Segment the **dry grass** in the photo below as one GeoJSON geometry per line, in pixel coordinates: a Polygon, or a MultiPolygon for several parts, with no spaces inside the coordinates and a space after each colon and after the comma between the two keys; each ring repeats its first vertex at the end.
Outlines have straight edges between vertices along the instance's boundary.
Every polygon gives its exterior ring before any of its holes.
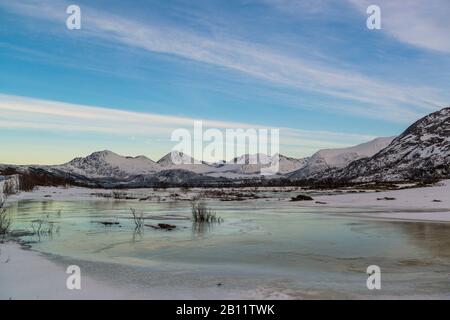
{"type": "Polygon", "coordinates": [[[37,219],[39,220],[34,220],[32,221],[32,225],[33,233],[39,236],[42,235],[52,235],[54,230],[54,222],[46,220],[47,219],[37,219]]]}
{"type": "Polygon", "coordinates": [[[192,218],[193,222],[198,223],[212,223],[217,222],[219,223],[223,221],[223,219],[219,217],[217,217],[215,212],[208,208],[204,202],[196,200],[193,200],[192,203],[191,214],[192,212],[192,218]]]}
{"type": "Polygon", "coordinates": [[[8,182],[5,182],[3,192],[3,198],[0,197],[0,241],[3,241],[9,232],[11,226],[12,220],[7,208],[6,209],[5,204],[7,197],[12,193],[8,192],[11,191],[9,186],[8,182]]]}
{"type": "Polygon", "coordinates": [[[8,211],[4,206],[4,201],[0,201],[0,234],[1,240],[2,242],[10,230],[11,222],[11,217],[8,211]]]}
{"type": "Polygon", "coordinates": [[[139,231],[143,230],[144,224],[144,216],[142,211],[141,211],[138,213],[135,209],[131,208],[130,209],[130,210],[132,214],[135,225],[135,230],[139,231]]]}
{"type": "Polygon", "coordinates": [[[291,201],[311,201],[314,199],[308,195],[303,195],[301,194],[291,198],[291,201]]]}
{"type": "MultiPolygon", "coordinates": [[[[52,235],[54,231],[55,222],[51,221],[50,220],[50,214],[47,214],[45,218],[41,219],[33,220],[31,224],[32,230],[33,228],[33,233],[39,236],[44,235],[52,235]]],[[[60,211],[58,213],[60,216],[60,211]]]]}
{"type": "Polygon", "coordinates": [[[13,181],[10,179],[8,180],[6,180],[3,186],[3,194],[7,197],[15,193],[16,192],[13,181]]]}
{"type": "Polygon", "coordinates": [[[262,198],[266,198],[266,196],[258,195],[258,193],[253,191],[255,189],[249,190],[240,190],[230,189],[226,190],[220,189],[216,190],[206,190],[200,193],[200,198],[206,198],[217,199],[221,201],[240,201],[258,199],[262,198]]]}
{"type": "Polygon", "coordinates": [[[181,192],[185,194],[189,192],[190,190],[191,189],[187,186],[182,186],[180,189],[181,192]]]}
{"type": "Polygon", "coordinates": [[[136,200],[137,198],[128,194],[127,192],[115,191],[113,191],[111,195],[112,195],[112,198],[120,200],[136,200]]]}

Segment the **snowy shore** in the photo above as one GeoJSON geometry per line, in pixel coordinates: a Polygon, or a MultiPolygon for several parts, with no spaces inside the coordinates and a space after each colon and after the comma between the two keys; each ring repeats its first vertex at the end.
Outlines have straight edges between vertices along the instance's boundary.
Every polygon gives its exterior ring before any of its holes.
{"type": "Polygon", "coordinates": [[[127,294],[123,290],[119,291],[115,288],[87,277],[82,276],[81,290],[69,290],[66,286],[66,281],[69,276],[66,272],[65,268],[54,263],[38,253],[30,250],[23,250],[19,244],[11,242],[9,243],[0,243],[0,281],[1,285],[0,294],[0,300],[17,299],[30,299],[34,300],[47,299],[115,299],[126,298],[127,294]]]}
{"type": "MultiPolygon", "coordinates": [[[[280,192],[267,198],[251,199],[246,201],[280,202],[276,206],[302,207],[341,208],[347,208],[352,209],[346,215],[374,218],[389,219],[450,222],[450,180],[444,180],[433,186],[376,192],[372,191],[360,192],[346,192],[330,195],[323,191],[307,191],[295,188],[278,188],[280,192]],[[279,194],[284,192],[290,192],[290,194],[302,194],[309,193],[313,194],[314,201],[306,201],[292,202],[288,196],[280,199],[279,194]]],[[[109,194],[112,190],[93,189],[74,187],[67,188],[41,187],[32,192],[23,192],[9,197],[8,202],[14,202],[20,200],[51,200],[66,201],[99,200],[106,199],[101,194],[109,194]]],[[[140,197],[153,196],[165,201],[174,201],[171,197],[174,193],[180,194],[179,200],[188,200],[202,191],[201,189],[192,189],[183,194],[178,188],[155,191],[151,189],[132,189],[120,191],[135,197],[137,199],[123,201],[138,201],[140,197]]],[[[258,192],[262,193],[266,192],[271,188],[260,188],[258,192]]],[[[229,191],[225,189],[219,190],[226,196],[229,191]]],[[[239,189],[253,192],[251,188],[239,189]]]]}
{"type": "Polygon", "coordinates": [[[450,180],[444,180],[433,186],[428,187],[397,190],[378,192],[352,193],[348,193],[337,195],[327,195],[315,196],[313,201],[302,201],[298,206],[309,207],[350,208],[354,209],[378,209],[376,213],[372,213],[368,210],[367,213],[361,212],[347,214],[349,215],[388,219],[432,221],[450,222],[450,180]]]}
{"type": "MultiPolygon", "coordinates": [[[[189,270],[179,260],[172,261],[179,269],[168,271],[166,260],[163,269],[154,268],[142,269],[117,263],[108,263],[86,260],[75,260],[63,252],[47,255],[31,250],[25,250],[14,242],[0,244],[0,299],[205,299],[296,299],[312,297],[304,287],[291,294],[287,288],[270,287],[273,282],[262,285],[259,278],[247,278],[244,273],[238,278],[245,268],[245,264],[236,266],[240,272],[226,277],[222,271],[212,272],[211,265],[205,264],[204,269],[212,273],[209,279],[197,264],[189,270]],[[66,267],[73,264],[78,265],[82,268],[82,290],[67,290],[66,285],[67,275],[66,267]],[[225,285],[217,287],[217,275],[225,285]],[[247,280],[246,286],[240,286],[247,280]]],[[[283,227],[281,243],[283,247],[272,249],[286,251],[284,244],[285,232],[291,232],[293,241],[300,236],[309,236],[306,228],[302,227],[301,217],[307,210],[306,223],[317,213],[338,217],[330,217],[333,225],[341,220],[340,230],[347,230],[345,219],[339,219],[342,215],[368,219],[397,220],[410,220],[409,226],[415,225],[414,221],[450,222],[450,181],[446,180],[430,187],[417,188],[378,192],[360,192],[345,190],[339,195],[326,195],[323,191],[312,192],[295,188],[279,189],[275,192],[265,189],[258,190],[248,189],[249,194],[256,192],[261,196],[270,195],[254,199],[249,198],[232,204],[237,207],[266,208],[258,213],[258,223],[264,223],[259,218],[263,215],[272,217],[262,226],[269,228],[272,241],[279,230],[270,220],[279,212],[289,212],[288,218],[296,223],[287,222],[300,230],[283,227]],[[309,201],[290,201],[293,195],[310,193],[315,200],[309,201]]],[[[40,188],[32,192],[23,192],[7,198],[10,205],[19,200],[44,201],[92,201],[104,203],[115,200],[101,195],[109,195],[113,190],[74,188],[40,188]]],[[[186,200],[200,191],[192,189],[184,193],[178,189],[157,190],[147,189],[121,190],[134,199],[122,199],[127,207],[132,201],[137,206],[158,205],[153,203],[155,194],[169,202],[180,201],[170,196],[177,193],[186,200]],[[140,202],[140,197],[151,195],[151,199],[140,202]]],[[[342,253],[353,257],[350,261],[330,258],[329,266],[357,262],[351,254],[342,253]]],[[[151,244],[162,239],[150,237],[146,243],[133,245],[151,251],[151,244]]],[[[365,297],[366,293],[358,290],[355,294],[345,286],[344,291],[351,298],[365,297]]],[[[118,254],[125,242],[117,238],[121,235],[119,231],[110,241],[117,241],[118,254]]],[[[191,249],[182,252],[192,252],[193,248],[201,247],[203,242],[197,242],[190,248],[189,244],[192,240],[189,235],[189,242],[181,242],[191,249]]],[[[425,279],[428,286],[431,282],[440,298],[440,287],[431,280],[425,279]]],[[[298,263],[305,263],[312,254],[305,252],[298,263]]],[[[403,263],[401,255],[398,262],[395,253],[392,268],[396,270],[398,263],[403,263]]],[[[316,296],[334,298],[332,294],[320,291],[316,296]]],[[[312,235],[311,247],[323,241],[312,235]]],[[[402,243],[402,232],[393,232],[400,237],[392,243],[402,243]]],[[[328,243],[323,247],[318,247],[318,251],[328,252],[328,243]]],[[[255,253],[255,241],[251,240],[251,254],[255,253]]],[[[230,202],[219,202],[216,198],[215,205],[230,205],[230,202]]],[[[292,256],[287,255],[288,262],[298,256],[297,252],[292,256]]],[[[386,292],[396,298],[400,291],[386,292]]],[[[264,249],[268,244],[264,234],[262,239],[264,249]]],[[[378,225],[378,232],[384,232],[385,228],[378,225]]],[[[402,231],[401,227],[394,223],[395,230],[402,231]]],[[[224,196],[233,190],[223,190],[224,196]]],[[[255,270],[252,266],[250,275],[254,276],[255,270]]],[[[439,232],[440,224],[433,224],[439,232]]],[[[369,244],[376,240],[369,236],[369,244]]],[[[319,222],[328,218],[321,215],[319,222]]],[[[260,237],[259,232],[249,237],[260,237]]],[[[415,260],[408,255],[409,263],[415,260]]],[[[445,229],[441,235],[446,240],[445,229]]],[[[344,266],[352,271],[354,266],[344,266]]],[[[406,251],[401,252],[422,252],[416,250],[406,251]]],[[[422,234],[420,243],[425,241],[422,234]]],[[[69,245],[68,249],[78,249],[69,245]]],[[[318,261],[324,258],[321,254],[318,261]]]]}
{"type": "MultiPolygon", "coordinates": [[[[154,299],[170,300],[193,299],[199,300],[220,299],[228,300],[233,299],[293,299],[290,295],[263,287],[247,290],[234,289],[230,288],[225,289],[215,285],[198,288],[181,284],[184,282],[190,283],[192,282],[183,278],[183,273],[176,273],[169,276],[180,280],[174,280],[178,285],[163,286],[139,285],[115,281],[108,277],[109,272],[119,277],[117,273],[133,275],[134,269],[128,269],[124,266],[113,264],[100,264],[93,262],[74,260],[59,260],[32,250],[25,249],[15,242],[8,242],[0,244],[0,300],[14,300],[18,299],[25,300],[131,300],[154,299]],[[71,275],[66,273],[66,267],[72,264],[79,265],[81,269],[81,290],[69,290],[66,285],[67,278],[71,275]],[[98,269],[92,276],[85,274],[84,270],[98,269]]],[[[154,273],[145,271],[146,275],[163,282],[165,276],[163,272],[154,273]]]]}

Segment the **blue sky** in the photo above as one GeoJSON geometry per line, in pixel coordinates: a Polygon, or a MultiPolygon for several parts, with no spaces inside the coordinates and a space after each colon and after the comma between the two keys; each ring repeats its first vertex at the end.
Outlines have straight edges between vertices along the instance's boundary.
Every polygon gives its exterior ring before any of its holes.
{"type": "Polygon", "coordinates": [[[193,119],[203,119],[210,127],[281,127],[281,152],[291,156],[306,156],[321,148],[348,146],[376,137],[398,134],[419,117],[450,104],[450,21],[450,3],[445,0],[375,1],[381,7],[382,30],[366,29],[366,9],[374,1],[358,0],[272,0],[122,1],[12,1],[0,0],[0,163],[57,163],[98,150],[109,149],[122,154],[144,154],[156,160],[171,149],[170,131],[181,126],[191,128],[193,119]],[[81,30],[67,30],[66,25],[66,7],[75,3],[81,7],[81,30]]]}

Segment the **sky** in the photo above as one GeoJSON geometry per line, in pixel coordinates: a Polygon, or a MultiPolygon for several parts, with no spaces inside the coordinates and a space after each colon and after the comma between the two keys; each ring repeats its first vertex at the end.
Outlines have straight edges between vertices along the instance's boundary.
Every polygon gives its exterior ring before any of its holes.
{"type": "Polygon", "coordinates": [[[21,164],[59,164],[95,151],[108,149],[123,155],[145,155],[157,161],[175,145],[170,140],[171,132],[178,128],[193,128],[193,120],[203,120],[207,128],[280,128],[280,153],[295,157],[309,156],[319,149],[351,146],[381,136],[397,135],[421,116],[450,105],[450,2],[446,0],[369,0],[196,0],[122,1],[0,0],[0,163],[21,164]],[[381,30],[371,30],[366,27],[367,6],[377,4],[381,10],[381,30]],[[81,8],[81,30],[68,30],[66,8],[73,3],[81,8]]]}

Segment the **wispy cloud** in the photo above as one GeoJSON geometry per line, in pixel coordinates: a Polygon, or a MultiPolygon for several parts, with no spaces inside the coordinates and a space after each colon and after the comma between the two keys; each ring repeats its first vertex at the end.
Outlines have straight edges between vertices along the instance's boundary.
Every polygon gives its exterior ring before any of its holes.
{"type": "MultiPolygon", "coordinates": [[[[170,148],[170,137],[173,130],[180,128],[192,129],[195,120],[202,120],[205,128],[216,128],[220,130],[231,129],[268,128],[257,124],[240,123],[219,121],[207,119],[196,119],[126,111],[73,104],[0,94],[0,126],[2,130],[13,129],[28,129],[46,132],[50,131],[72,133],[91,133],[94,140],[95,134],[114,136],[137,137],[149,138],[160,141],[166,141],[168,152],[170,148]]],[[[287,128],[278,128],[281,133],[281,148],[294,155],[308,155],[318,149],[347,146],[367,141],[375,137],[368,135],[364,135],[326,131],[316,131],[287,128]]]]}
{"type": "MultiPolygon", "coordinates": [[[[85,35],[121,45],[129,46],[152,52],[171,55],[239,72],[252,77],[303,91],[317,93],[353,102],[352,110],[346,111],[352,113],[356,109],[357,113],[367,115],[368,108],[379,114],[390,112],[409,118],[422,114],[424,110],[433,110],[446,103],[440,92],[424,87],[414,87],[391,83],[352,71],[295,56],[288,55],[264,46],[233,38],[206,37],[179,27],[150,23],[152,22],[141,23],[83,6],[83,31],[85,35]]],[[[38,16],[53,21],[61,21],[64,17],[61,12],[55,9],[54,1],[19,1],[0,4],[16,13],[36,17],[36,12],[40,12],[38,16]]]]}
{"type": "Polygon", "coordinates": [[[385,0],[379,0],[375,1],[369,0],[347,0],[364,13],[365,15],[367,7],[371,4],[376,4],[380,6],[382,15],[382,21],[383,31],[400,41],[421,48],[438,51],[444,53],[450,53],[450,21],[449,17],[450,13],[450,2],[447,0],[430,0],[426,1],[420,0],[399,1],[385,0]]]}

